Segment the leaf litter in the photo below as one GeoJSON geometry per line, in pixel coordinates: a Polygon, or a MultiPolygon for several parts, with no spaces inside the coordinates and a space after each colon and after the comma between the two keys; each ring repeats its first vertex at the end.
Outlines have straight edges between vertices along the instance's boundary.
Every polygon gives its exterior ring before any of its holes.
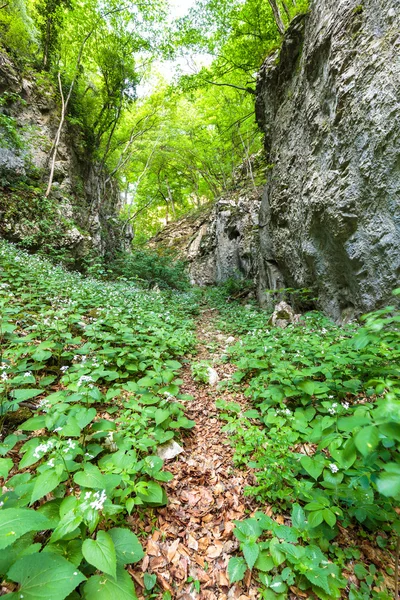
{"type": "MultiPolygon", "coordinates": [[[[259,593],[249,571],[244,581],[239,584],[230,584],[227,573],[228,560],[238,551],[238,541],[233,537],[234,521],[242,519],[255,510],[254,500],[244,496],[244,488],[255,482],[250,469],[246,472],[233,467],[233,449],[230,445],[227,434],[222,431],[223,424],[218,418],[218,411],[215,404],[216,399],[233,400],[243,406],[243,411],[251,408],[249,401],[242,395],[195,382],[191,376],[190,363],[186,362],[182,372],[182,392],[195,398],[186,404],[186,416],[197,423],[194,428],[182,443],[184,451],[166,463],[167,469],[174,475],[174,479],[166,484],[168,506],[154,510],[152,518],[146,513],[140,522],[136,515],[129,518],[130,524],[136,532],[144,531],[149,534],[145,549],[146,555],[141,564],[130,569],[130,573],[142,590],[138,589],[139,598],[143,598],[143,572],[154,573],[161,589],[170,593],[172,598],[187,600],[195,598],[207,600],[250,600],[259,597],[259,593]]],[[[197,357],[201,360],[213,358],[206,346],[212,341],[221,355],[226,345],[226,338],[212,326],[215,313],[205,310],[199,321],[197,334],[199,342],[197,357]]],[[[232,365],[218,364],[213,366],[221,380],[226,379],[232,369],[232,365]]]]}

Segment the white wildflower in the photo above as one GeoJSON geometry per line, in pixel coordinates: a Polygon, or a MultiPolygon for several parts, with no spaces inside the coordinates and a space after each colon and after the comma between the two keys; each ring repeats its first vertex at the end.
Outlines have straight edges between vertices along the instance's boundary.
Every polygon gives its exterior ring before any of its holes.
{"type": "Polygon", "coordinates": [[[1,379],[4,381],[8,380],[8,376],[4,371],[1,375],[1,379]]]}
{"type": "Polygon", "coordinates": [[[24,373],[24,377],[28,377],[32,376],[32,372],[30,371],[28,371],[24,373]]]}
{"type": "Polygon", "coordinates": [[[62,431],[62,427],[58,427],[53,430],[55,433],[56,433],[60,431],[62,431]]]}
{"type": "Polygon", "coordinates": [[[330,463],[332,464],[329,464],[329,467],[332,473],[336,473],[340,470],[339,469],[334,463],[330,463]]]}
{"type": "Polygon", "coordinates": [[[93,497],[97,498],[92,502],[90,503],[90,507],[96,510],[102,510],[107,497],[105,490],[102,490],[100,494],[100,492],[95,492],[93,497]]]}
{"type": "Polygon", "coordinates": [[[59,369],[64,373],[69,369],[69,366],[63,366],[59,369]]]}
{"type": "Polygon", "coordinates": [[[54,467],[54,458],[53,458],[51,459],[47,462],[47,465],[50,467],[54,467]]]}
{"type": "Polygon", "coordinates": [[[94,381],[92,377],[90,376],[86,376],[84,375],[80,377],[77,384],[78,386],[79,387],[85,383],[88,382],[92,382],[94,381]]]}
{"type": "Polygon", "coordinates": [[[342,402],[342,405],[345,410],[348,410],[350,405],[349,404],[348,402],[342,402]]]}
{"type": "Polygon", "coordinates": [[[53,448],[54,444],[55,443],[51,440],[47,440],[49,441],[38,445],[33,454],[34,458],[39,459],[41,458],[40,454],[44,454],[43,455],[53,448]]]}

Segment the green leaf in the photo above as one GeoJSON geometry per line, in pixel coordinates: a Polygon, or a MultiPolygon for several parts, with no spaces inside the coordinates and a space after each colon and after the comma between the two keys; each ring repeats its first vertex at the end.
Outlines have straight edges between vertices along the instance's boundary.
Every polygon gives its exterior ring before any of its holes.
{"type": "Polygon", "coordinates": [[[230,582],[231,583],[239,582],[243,579],[245,574],[247,570],[247,565],[243,557],[231,557],[228,564],[228,574],[230,582]]]}
{"type": "Polygon", "coordinates": [[[116,576],[116,564],[117,566],[116,551],[113,541],[110,535],[100,529],[97,534],[96,540],[88,539],[85,540],[82,545],[82,552],[85,559],[99,570],[115,578],[116,576]]]}
{"type": "Polygon", "coordinates": [[[12,459],[8,458],[0,458],[0,478],[7,479],[9,472],[12,468],[13,467],[13,463],[12,459]]]}
{"type": "Polygon", "coordinates": [[[379,431],[377,427],[373,426],[368,426],[360,430],[356,435],[354,440],[357,448],[365,457],[372,452],[378,446],[379,442],[379,431]]]}
{"type": "Polygon", "coordinates": [[[304,531],[306,528],[306,520],[305,513],[303,509],[300,505],[294,503],[291,515],[292,521],[292,526],[296,528],[300,531],[304,531]]]}
{"type": "Polygon", "coordinates": [[[324,519],[324,510],[319,510],[309,513],[308,518],[308,522],[310,527],[314,528],[321,524],[324,519]]]}
{"type": "Polygon", "coordinates": [[[255,563],[255,568],[259,570],[264,572],[268,572],[275,568],[275,564],[269,552],[264,550],[264,551],[260,552],[258,557],[255,563]]]}
{"type": "Polygon", "coordinates": [[[167,496],[164,489],[158,484],[155,482],[151,481],[146,483],[146,492],[139,492],[138,496],[142,501],[145,504],[152,507],[163,506],[167,503],[167,496]]]}
{"type": "Polygon", "coordinates": [[[157,580],[157,576],[154,574],[144,573],[144,583],[145,589],[149,591],[153,589],[155,585],[157,580]]]}
{"type": "Polygon", "coordinates": [[[300,459],[301,466],[305,469],[308,474],[316,480],[321,474],[323,470],[325,465],[325,461],[323,457],[316,455],[318,456],[310,457],[305,455],[300,459]]]}
{"type": "Polygon", "coordinates": [[[40,474],[35,480],[35,484],[32,493],[30,502],[31,504],[38,500],[55,489],[59,484],[63,478],[62,474],[59,475],[54,469],[50,469],[40,474]]]}
{"type": "Polygon", "coordinates": [[[376,483],[378,491],[383,495],[387,497],[396,497],[400,496],[400,474],[393,472],[383,472],[379,477],[376,483]]]}
{"type": "Polygon", "coordinates": [[[11,392],[10,396],[19,402],[21,402],[30,399],[39,395],[40,394],[44,393],[44,389],[36,389],[22,388],[20,389],[15,389],[11,392]]]}
{"type": "Polygon", "coordinates": [[[313,569],[304,573],[305,577],[314,585],[323,589],[328,595],[332,594],[328,582],[328,574],[320,569],[313,569]]]}
{"type": "Polygon", "coordinates": [[[278,539],[276,538],[272,538],[270,543],[269,550],[272,558],[276,566],[278,566],[283,563],[286,557],[285,556],[284,552],[282,552],[282,547],[278,539]]]}
{"type": "Polygon", "coordinates": [[[50,542],[53,543],[61,539],[66,536],[70,533],[74,531],[79,526],[83,519],[81,515],[76,514],[75,510],[71,510],[65,514],[58,525],[55,529],[50,539],[50,542]]]}
{"type": "Polygon", "coordinates": [[[20,429],[24,431],[34,431],[45,428],[46,415],[38,415],[36,416],[31,418],[26,421],[21,425],[20,424],[20,429]]]}
{"type": "Polygon", "coordinates": [[[354,567],[354,572],[356,576],[359,580],[363,580],[368,574],[368,572],[364,565],[359,563],[356,563],[354,567]]]}
{"type": "Polygon", "coordinates": [[[8,573],[8,578],[20,584],[20,588],[15,597],[19,598],[23,597],[26,600],[62,600],[68,596],[80,583],[86,579],[82,573],[76,570],[76,567],[62,557],[57,555],[41,553],[23,557],[16,562],[11,568],[8,573]]]}
{"type": "Polygon", "coordinates": [[[122,565],[136,563],[144,557],[144,551],[136,535],[128,529],[118,528],[113,528],[108,532],[114,544],[117,563],[122,565]]]}
{"type": "Polygon", "coordinates": [[[30,554],[38,552],[42,548],[40,543],[33,544],[33,539],[35,534],[34,532],[30,532],[22,536],[7,548],[6,552],[0,553],[0,575],[5,576],[10,567],[21,557],[30,554]]]}
{"type": "Polygon", "coordinates": [[[259,546],[256,542],[252,541],[248,541],[242,545],[242,550],[249,569],[252,570],[255,563],[258,557],[259,553],[259,546]]]}
{"type": "Polygon", "coordinates": [[[159,425],[165,421],[170,417],[170,411],[166,409],[157,409],[155,413],[155,419],[156,425],[159,425]]]}
{"type": "Polygon", "coordinates": [[[336,524],[336,515],[330,510],[326,508],[326,509],[323,510],[323,518],[328,525],[332,527],[336,524]]]}
{"type": "Polygon", "coordinates": [[[36,512],[36,511],[24,508],[8,508],[0,510],[0,549],[4,549],[14,543],[14,541],[29,531],[37,531],[49,529],[52,529],[52,525],[51,521],[41,514],[36,512]]]}
{"type": "Polygon", "coordinates": [[[105,574],[92,576],[86,583],[84,587],[84,596],[85,600],[136,600],[137,597],[131,576],[121,567],[117,569],[117,572],[115,580],[105,574]]]}
{"type": "Polygon", "coordinates": [[[98,467],[90,463],[87,463],[82,471],[78,471],[74,476],[74,482],[83,487],[99,490],[105,490],[108,494],[118,486],[121,480],[121,476],[112,474],[103,475],[98,467]]]}

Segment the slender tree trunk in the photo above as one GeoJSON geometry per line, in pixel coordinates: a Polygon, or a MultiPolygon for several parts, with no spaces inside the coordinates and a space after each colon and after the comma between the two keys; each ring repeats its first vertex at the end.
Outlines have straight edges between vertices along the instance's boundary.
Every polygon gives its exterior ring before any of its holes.
{"type": "Polygon", "coordinates": [[[285,31],[285,28],[279,8],[276,0],[268,0],[272,10],[277,27],[280,33],[283,35],[285,31]]]}
{"type": "Polygon", "coordinates": [[[75,74],[73,78],[66,98],[64,97],[61,80],[61,73],[58,71],[58,80],[62,103],[62,108],[60,121],[52,148],[52,158],[49,179],[45,196],[48,197],[50,193],[53,181],[58,148],[68,106],[78,74],[84,48],[88,40],[94,31],[94,27],[85,37],[81,45],[78,56],[75,69],[75,74]]]}
{"type": "Polygon", "coordinates": [[[172,214],[174,219],[176,218],[176,214],[175,205],[173,197],[169,184],[167,177],[166,179],[166,184],[168,192],[168,196],[169,202],[171,206],[172,214]]]}
{"type": "Polygon", "coordinates": [[[290,12],[286,3],[285,0],[281,0],[282,5],[289,22],[290,22],[291,18],[290,12]]]}

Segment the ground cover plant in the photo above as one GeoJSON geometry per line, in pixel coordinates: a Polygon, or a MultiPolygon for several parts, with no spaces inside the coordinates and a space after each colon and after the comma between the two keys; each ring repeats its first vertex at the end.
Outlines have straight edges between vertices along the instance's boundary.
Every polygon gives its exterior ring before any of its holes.
{"type": "Polygon", "coordinates": [[[124,567],[143,558],[142,546],[133,532],[124,527],[125,517],[134,510],[165,505],[166,497],[162,484],[172,477],[156,453],[157,448],[194,424],[184,416],[181,401],[178,357],[194,348],[192,313],[197,309],[194,294],[167,295],[145,292],[130,285],[85,279],[1,241],[0,246],[0,402],[1,446],[0,473],[3,479],[0,518],[1,577],[7,580],[8,598],[45,599],[117,597],[122,600],[136,597],[133,582],[124,567]]]}
{"type": "MultiPolygon", "coordinates": [[[[266,326],[260,328],[259,318],[255,314],[254,327],[228,352],[238,369],[232,378],[236,386],[247,386],[246,394],[252,399],[255,408],[242,414],[239,404],[219,402],[219,407],[234,446],[236,463],[255,470],[256,483],[246,491],[267,509],[236,525],[235,532],[243,555],[230,560],[229,571],[232,582],[243,579],[248,568],[258,573],[263,598],[286,599],[290,590],[324,599],[348,597],[352,600],[372,598],[389,599],[398,595],[399,546],[398,537],[400,526],[397,507],[400,494],[400,415],[400,315],[394,306],[367,315],[361,327],[355,323],[340,328],[318,312],[305,314],[299,324],[283,330],[266,326]],[[361,559],[365,542],[377,550],[369,553],[366,565],[361,559]]],[[[240,332],[249,312],[243,309],[237,313],[236,328],[240,332]]],[[[235,323],[230,320],[226,329],[234,333],[235,323]]]]}

